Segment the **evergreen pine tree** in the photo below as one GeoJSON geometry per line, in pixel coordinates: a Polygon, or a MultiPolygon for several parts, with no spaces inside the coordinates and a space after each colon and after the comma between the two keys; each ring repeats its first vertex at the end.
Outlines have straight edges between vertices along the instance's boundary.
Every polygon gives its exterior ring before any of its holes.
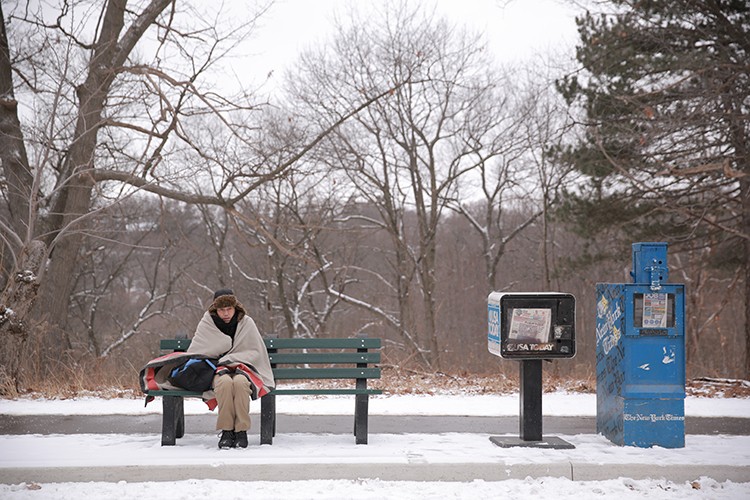
{"type": "Polygon", "coordinates": [[[745,285],[745,378],[750,378],[750,4],[745,0],[664,0],[638,1],[613,0],[611,13],[587,13],[577,19],[580,37],[576,55],[585,72],[558,81],[559,90],[572,106],[579,106],[586,129],[582,139],[571,147],[554,152],[559,160],[572,164],[587,176],[587,183],[570,189],[561,214],[588,236],[614,227],[625,241],[663,240],[680,249],[713,245],[715,261],[705,263],[743,269],[745,285]]]}

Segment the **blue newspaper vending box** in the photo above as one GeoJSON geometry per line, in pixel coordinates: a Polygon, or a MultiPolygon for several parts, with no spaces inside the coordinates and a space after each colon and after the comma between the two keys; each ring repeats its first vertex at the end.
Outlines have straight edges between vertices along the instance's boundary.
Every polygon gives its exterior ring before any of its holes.
{"type": "Polygon", "coordinates": [[[631,274],[635,283],[625,284],[597,283],[596,288],[597,297],[596,314],[597,430],[615,444],[643,447],[659,446],[667,448],[684,448],[685,348],[685,290],[683,284],[666,284],[667,272],[667,243],[634,243],[633,248],[633,268],[631,274]]]}

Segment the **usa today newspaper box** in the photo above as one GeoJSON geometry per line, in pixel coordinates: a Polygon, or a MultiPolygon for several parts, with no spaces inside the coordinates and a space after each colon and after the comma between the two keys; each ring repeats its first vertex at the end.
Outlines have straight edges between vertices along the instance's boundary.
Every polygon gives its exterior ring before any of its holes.
{"type": "Polygon", "coordinates": [[[494,436],[489,439],[497,445],[503,447],[523,446],[562,449],[575,448],[572,444],[556,437],[544,437],[542,431],[542,361],[558,358],[572,358],[575,354],[575,299],[571,294],[555,293],[507,293],[493,292],[488,297],[488,348],[491,353],[504,358],[519,361],[520,404],[520,430],[518,438],[507,436],[494,436]]]}
{"type": "Polygon", "coordinates": [[[492,292],[488,297],[488,349],[492,354],[509,359],[541,359],[572,358],[575,354],[575,299],[571,294],[557,293],[510,293],[492,292]]]}
{"type": "Polygon", "coordinates": [[[685,339],[684,335],[685,293],[684,284],[667,284],[667,243],[634,243],[633,248],[633,284],[598,283],[596,309],[597,431],[615,444],[642,447],[660,446],[667,448],[680,448],[685,446],[684,413],[685,383],[685,339]]]}

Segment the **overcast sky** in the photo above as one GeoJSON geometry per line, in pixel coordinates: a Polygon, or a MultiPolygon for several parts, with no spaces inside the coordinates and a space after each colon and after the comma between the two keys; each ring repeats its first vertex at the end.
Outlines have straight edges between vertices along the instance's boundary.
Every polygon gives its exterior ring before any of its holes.
{"type": "MultiPolygon", "coordinates": [[[[578,11],[565,0],[423,0],[425,6],[435,6],[436,12],[459,24],[464,24],[485,34],[491,50],[501,62],[532,62],[535,54],[569,49],[570,55],[577,39],[574,17],[578,11]]],[[[337,16],[345,19],[351,8],[364,9],[371,8],[375,2],[360,0],[275,0],[269,11],[262,15],[254,40],[256,73],[261,78],[273,71],[276,79],[283,74],[283,69],[293,62],[301,51],[308,47],[322,42],[333,34],[333,27],[337,16]]]]}

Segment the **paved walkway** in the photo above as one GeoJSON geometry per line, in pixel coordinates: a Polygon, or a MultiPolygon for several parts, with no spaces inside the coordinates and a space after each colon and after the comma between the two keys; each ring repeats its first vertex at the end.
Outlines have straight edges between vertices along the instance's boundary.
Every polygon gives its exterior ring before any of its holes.
{"type": "MultiPolygon", "coordinates": [[[[91,433],[96,434],[118,433],[131,434],[147,431],[161,432],[161,414],[144,415],[0,415],[0,435],[27,434],[48,434],[52,433],[69,434],[91,433]]],[[[488,433],[495,434],[511,434],[519,432],[518,416],[479,417],[475,416],[404,416],[370,415],[369,420],[369,430],[371,434],[427,433],[432,434],[450,432],[488,433]]],[[[323,433],[348,433],[352,423],[352,415],[298,415],[278,414],[277,426],[280,432],[323,433]]],[[[685,434],[714,435],[750,435],[750,418],[710,417],[686,417],[685,434]]],[[[544,433],[565,434],[596,434],[596,417],[573,417],[545,416],[543,422],[544,433]]],[[[217,415],[212,414],[186,415],[186,427],[188,433],[213,433],[217,415]]]]}

